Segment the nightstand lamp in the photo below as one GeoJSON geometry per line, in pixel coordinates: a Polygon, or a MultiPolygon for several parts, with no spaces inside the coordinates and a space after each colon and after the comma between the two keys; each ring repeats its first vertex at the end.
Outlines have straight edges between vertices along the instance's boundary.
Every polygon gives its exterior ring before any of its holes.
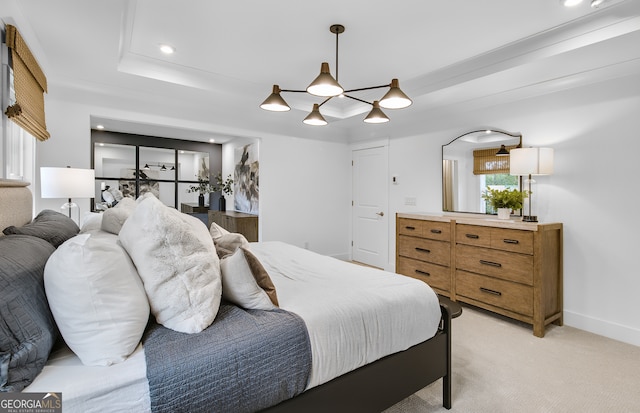
{"type": "Polygon", "coordinates": [[[71,218],[71,209],[78,209],[78,224],[80,221],[80,212],[77,204],[72,202],[72,198],[95,198],[95,171],[92,169],[86,169],[54,167],[40,167],[41,180],[40,185],[42,198],[65,198],[69,201],[61,206],[62,210],[68,209],[69,218],[71,218]]]}
{"type": "Polygon", "coordinates": [[[528,184],[528,215],[523,216],[523,222],[538,222],[537,217],[532,214],[531,203],[532,196],[531,185],[536,182],[532,179],[532,175],[553,175],[554,151],[552,148],[533,148],[515,148],[510,151],[510,175],[528,176],[528,179],[524,182],[528,184]]]}

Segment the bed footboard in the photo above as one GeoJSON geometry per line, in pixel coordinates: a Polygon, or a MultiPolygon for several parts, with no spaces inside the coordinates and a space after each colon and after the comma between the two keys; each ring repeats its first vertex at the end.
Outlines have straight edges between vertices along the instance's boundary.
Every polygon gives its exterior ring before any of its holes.
{"type": "Polygon", "coordinates": [[[446,302],[441,302],[442,317],[439,329],[435,336],[404,351],[390,355],[332,380],[320,386],[311,389],[292,399],[287,400],[273,407],[263,410],[264,413],[298,413],[302,411],[306,413],[323,413],[329,411],[337,412],[366,413],[384,410],[437,380],[443,377],[443,407],[451,409],[451,328],[452,310],[446,302]]]}

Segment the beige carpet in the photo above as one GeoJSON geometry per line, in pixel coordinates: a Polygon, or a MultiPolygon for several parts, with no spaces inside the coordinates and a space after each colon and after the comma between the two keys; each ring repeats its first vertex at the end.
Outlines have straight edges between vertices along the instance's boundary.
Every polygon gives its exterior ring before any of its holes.
{"type": "Polygon", "coordinates": [[[384,413],[472,412],[476,413],[553,412],[640,413],[640,348],[569,327],[551,326],[543,339],[534,337],[529,326],[473,308],[465,306],[462,316],[453,321],[453,407],[449,411],[442,407],[440,380],[388,409],[384,413]]]}

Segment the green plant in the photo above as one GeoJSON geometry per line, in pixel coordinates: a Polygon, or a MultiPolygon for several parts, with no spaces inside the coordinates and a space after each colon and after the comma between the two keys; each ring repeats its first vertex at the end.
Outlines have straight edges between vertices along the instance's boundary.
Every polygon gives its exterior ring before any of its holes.
{"type": "Polygon", "coordinates": [[[492,208],[497,211],[498,208],[508,208],[512,210],[517,210],[522,209],[524,200],[528,196],[527,191],[520,191],[516,189],[493,189],[488,186],[482,196],[482,198],[488,201],[492,208]]]}
{"type": "Polygon", "coordinates": [[[234,182],[230,175],[224,180],[223,181],[221,173],[218,173],[215,178],[216,182],[216,190],[220,190],[221,191],[223,195],[231,195],[233,192],[233,186],[232,186],[234,182]]]}
{"type": "Polygon", "coordinates": [[[217,189],[215,186],[210,183],[210,181],[199,178],[198,181],[198,185],[191,185],[187,191],[189,193],[197,192],[201,195],[203,195],[211,192],[215,192],[217,189]]]}

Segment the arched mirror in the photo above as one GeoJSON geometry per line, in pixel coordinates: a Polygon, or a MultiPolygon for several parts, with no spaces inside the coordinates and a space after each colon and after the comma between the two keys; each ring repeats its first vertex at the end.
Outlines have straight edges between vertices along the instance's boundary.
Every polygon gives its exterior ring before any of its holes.
{"type": "Polygon", "coordinates": [[[467,132],[457,137],[447,144],[442,146],[442,180],[443,212],[463,212],[489,214],[495,213],[482,197],[482,193],[487,187],[510,188],[521,189],[521,177],[509,175],[509,151],[522,145],[522,134],[509,132],[491,128],[493,129],[480,129],[467,132]]]}

